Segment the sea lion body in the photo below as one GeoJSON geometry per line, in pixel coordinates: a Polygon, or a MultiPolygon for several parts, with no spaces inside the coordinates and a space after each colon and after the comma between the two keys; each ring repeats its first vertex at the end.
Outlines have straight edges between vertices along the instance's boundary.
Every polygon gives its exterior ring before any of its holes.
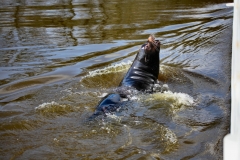
{"type": "Polygon", "coordinates": [[[123,99],[127,97],[128,97],[128,93],[124,91],[127,88],[136,89],[137,91],[151,93],[153,90],[153,86],[156,82],[158,78],[159,70],[159,58],[160,46],[160,42],[153,37],[151,35],[148,39],[148,42],[142,45],[132,64],[130,68],[119,85],[118,89],[116,89],[116,93],[111,93],[104,97],[99,103],[94,114],[89,118],[92,119],[98,116],[98,115],[105,114],[110,112],[114,112],[122,103],[124,103],[123,99]]]}
{"type": "Polygon", "coordinates": [[[140,91],[151,91],[151,89],[154,84],[157,80],[159,72],[159,52],[147,53],[145,53],[144,48],[146,44],[144,44],[139,51],[133,63],[125,76],[121,82],[119,86],[130,86],[140,91]]]}

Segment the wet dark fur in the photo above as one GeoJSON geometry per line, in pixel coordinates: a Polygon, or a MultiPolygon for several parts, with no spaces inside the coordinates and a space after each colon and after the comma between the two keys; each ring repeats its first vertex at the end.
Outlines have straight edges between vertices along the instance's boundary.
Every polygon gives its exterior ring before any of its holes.
{"type": "Polygon", "coordinates": [[[159,62],[160,42],[157,40],[153,40],[155,41],[149,42],[149,41],[141,46],[138,53],[135,58],[130,68],[123,79],[119,85],[118,89],[116,89],[116,93],[111,93],[104,97],[99,103],[94,114],[89,119],[93,119],[99,115],[101,115],[107,113],[114,112],[122,102],[122,99],[127,97],[128,92],[125,92],[126,88],[130,88],[138,90],[138,91],[151,93],[153,88],[154,83],[157,81],[159,72],[159,62]]]}

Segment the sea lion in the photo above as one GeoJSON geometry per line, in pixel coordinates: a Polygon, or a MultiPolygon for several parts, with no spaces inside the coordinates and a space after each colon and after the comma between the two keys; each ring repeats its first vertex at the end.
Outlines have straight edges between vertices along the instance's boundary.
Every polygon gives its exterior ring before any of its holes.
{"type": "Polygon", "coordinates": [[[115,89],[116,93],[111,93],[104,97],[99,103],[94,114],[89,118],[92,119],[98,116],[98,115],[105,114],[107,113],[116,111],[120,104],[124,103],[123,99],[127,98],[129,93],[127,91],[126,93],[126,88],[129,89],[134,89],[138,91],[143,92],[152,93],[154,84],[155,84],[158,78],[159,72],[159,59],[160,45],[160,41],[155,39],[154,35],[150,35],[147,42],[141,46],[138,53],[135,58],[130,68],[126,74],[116,90],[115,89]]]}

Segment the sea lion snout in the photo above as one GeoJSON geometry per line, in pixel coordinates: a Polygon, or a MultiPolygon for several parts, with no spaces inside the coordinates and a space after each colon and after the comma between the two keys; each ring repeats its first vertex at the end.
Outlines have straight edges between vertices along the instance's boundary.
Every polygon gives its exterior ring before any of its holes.
{"type": "Polygon", "coordinates": [[[160,44],[161,44],[159,40],[155,40],[155,39],[154,35],[150,35],[148,38],[148,40],[145,46],[144,47],[145,53],[155,52],[159,52],[160,50],[160,44]]]}

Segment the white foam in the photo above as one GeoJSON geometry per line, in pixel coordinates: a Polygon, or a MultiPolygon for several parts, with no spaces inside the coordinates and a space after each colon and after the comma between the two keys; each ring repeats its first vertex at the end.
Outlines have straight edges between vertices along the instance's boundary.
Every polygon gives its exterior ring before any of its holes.
{"type": "Polygon", "coordinates": [[[140,100],[140,98],[139,97],[135,95],[135,96],[130,97],[130,100],[140,100]]]}
{"type": "Polygon", "coordinates": [[[164,137],[168,142],[172,144],[176,144],[178,141],[177,136],[174,134],[175,133],[170,130],[171,129],[165,128],[165,133],[164,137]]]}
{"type": "Polygon", "coordinates": [[[183,104],[189,106],[193,105],[194,103],[194,98],[189,95],[185,93],[180,93],[182,92],[178,93],[174,93],[170,91],[166,91],[165,93],[164,91],[164,94],[168,94],[168,96],[173,97],[176,99],[179,104],[183,104]]]}
{"type": "Polygon", "coordinates": [[[146,101],[164,101],[168,103],[171,107],[173,112],[177,111],[178,110],[183,109],[185,107],[189,107],[194,105],[195,103],[194,98],[189,95],[185,93],[174,93],[170,91],[166,91],[162,93],[156,93],[152,94],[152,96],[146,101]]]}
{"type": "Polygon", "coordinates": [[[35,107],[35,110],[39,113],[48,115],[48,114],[52,115],[50,114],[57,113],[62,113],[60,114],[70,112],[74,110],[74,108],[70,106],[62,104],[62,105],[56,102],[52,101],[53,102],[47,102],[42,104],[37,107],[35,107]]]}
{"type": "Polygon", "coordinates": [[[132,61],[126,61],[128,62],[123,62],[116,64],[111,65],[103,68],[101,69],[99,69],[92,71],[89,72],[88,75],[84,76],[83,79],[87,77],[93,77],[99,75],[107,74],[111,73],[115,73],[122,72],[128,69],[129,69],[129,68],[132,63],[132,61]]]}
{"type": "Polygon", "coordinates": [[[103,93],[99,96],[98,97],[102,98],[108,95],[108,93],[103,93]]]}
{"type": "Polygon", "coordinates": [[[53,102],[48,103],[50,102],[44,103],[42,104],[37,107],[35,107],[35,111],[36,109],[37,111],[46,109],[51,108],[54,106],[58,106],[60,105],[56,102],[52,101],[53,102]]]}
{"type": "Polygon", "coordinates": [[[118,116],[114,114],[108,113],[106,113],[107,117],[115,120],[119,122],[121,121],[121,117],[118,116]]]}

